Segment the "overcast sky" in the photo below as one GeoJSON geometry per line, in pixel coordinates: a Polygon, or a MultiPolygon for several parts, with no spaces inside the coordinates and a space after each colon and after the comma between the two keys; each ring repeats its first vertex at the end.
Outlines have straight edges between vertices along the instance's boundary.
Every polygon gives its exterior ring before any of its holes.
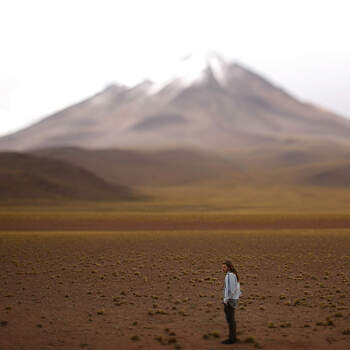
{"type": "Polygon", "coordinates": [[[178,59],[192,52],[215,50],[225,57],[244,64],[301,99],[323,106],[350,118],[350,46],[349,42],[350,24],[349,18],[350,0],[217,0],[213,1],[197,0],[120,0],[0,0],[0,135],[20,129],[58,110],[97,92],[113,81],[133,85],[144,79],[163,80],[171,76],[171,68],[178,59]]]}

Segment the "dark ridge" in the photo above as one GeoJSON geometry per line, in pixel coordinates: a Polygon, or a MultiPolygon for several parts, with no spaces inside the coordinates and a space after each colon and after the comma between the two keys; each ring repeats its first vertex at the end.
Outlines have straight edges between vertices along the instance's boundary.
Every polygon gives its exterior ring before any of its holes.
{"type": "Polygon", "coordinates": [[[307,179],[307,183],[311,185],[321,186],[336,187],[350,187],[350,164],[346,164],[346,165],[323,171],[318,173],[311,176],[307,179]]]}
{"type": "Polygon", "coordinates": [[[61,198],[99,200],[119,200],[136,199],[136,195],[131,190],[128,186],[112,184],[97,176],[91,172],[81,167],[63,161],[34,155],[11,152],[0,152],[0,200],[34,198],[50,199],[61,198]]]}

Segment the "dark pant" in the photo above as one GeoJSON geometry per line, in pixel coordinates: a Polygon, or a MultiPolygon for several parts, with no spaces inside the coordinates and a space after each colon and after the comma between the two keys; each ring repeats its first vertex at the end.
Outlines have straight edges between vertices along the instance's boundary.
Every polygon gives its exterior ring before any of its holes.
{"type": "Polygon", "coordinates": [[[228,304],[224,304],[224,308],[225,314],[229,329],[229,339],[233,341],[236,340],[236,330],[235,311],[235,306],[234,308],[232,304],[226,303],[228,304]]]}

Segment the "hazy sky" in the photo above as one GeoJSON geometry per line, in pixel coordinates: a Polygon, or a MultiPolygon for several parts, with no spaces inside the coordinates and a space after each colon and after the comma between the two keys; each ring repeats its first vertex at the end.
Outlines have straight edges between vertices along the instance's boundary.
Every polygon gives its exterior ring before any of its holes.
{"type": "Polygon", "coordinates": [[[331,109],[350,118],[350,46],[349,42],[350,24],[349,18],[350,0],[217,0],[213,1],[197,0],[120,0],[0,0],[0,135],[19,129],[55,111],[97,92],[113,81],[133,85],[148,77],[154,80],[163,80],[171,76],[171,68],[178,59],[190,53],[210,49],[217,51],[225,57],[243,63],[303,100],[309,101],[331,109]]]}

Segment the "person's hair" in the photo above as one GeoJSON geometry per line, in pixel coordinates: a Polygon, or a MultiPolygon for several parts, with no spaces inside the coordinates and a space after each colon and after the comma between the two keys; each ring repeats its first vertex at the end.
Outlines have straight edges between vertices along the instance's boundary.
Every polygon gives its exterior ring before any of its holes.
{"type": "Polygon", "coordinates": [[[222,264],[224,264],[228,267],[229,271],[235,273],[237,277],[238,282],[239,281],[239,277],[238,274],[231,261],[227,260],[222,264]]]}

